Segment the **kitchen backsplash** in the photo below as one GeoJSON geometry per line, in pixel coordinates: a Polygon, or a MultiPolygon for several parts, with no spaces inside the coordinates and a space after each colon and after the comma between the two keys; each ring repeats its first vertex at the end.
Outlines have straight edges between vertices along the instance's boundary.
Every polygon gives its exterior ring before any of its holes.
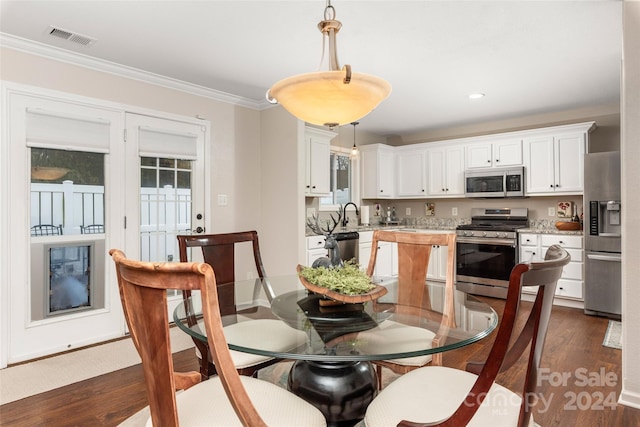
{"type": "MultiPolygon", "coordinates": [[[[541,229],[554,228],[555,221],[566,219],[557,216],[558,202],[570,202],[576,205],[578,216],[583,212],[583,196],[564,196],[562,197],[537,197],[502,199],[468,199],[462,198],[454,199],[410,200],[365,200],[364,205],[369,206],[369,223],[377,226],[386,214],[387,208],[395,208],[399,224],[411,226],[434,228],[454,228],[458,225],[469,223],[471,219],[471,208],[515,208],[526,207],[529,212],[530,228],[541,229]],[[376,216],[376,204],[380,205],[380,216],[376,216]]],[[[350,226],[359,225],[367,221],[356,222],[355,210],[351,206],[347,211],[350,226]]],[[[307,213],[314,212],[318,213],[318,204],[307,198],[307,213]]],[[[329,219],[329,213],[335,215],[335,211],[319,211],[319,217],[324,220],[329,219]]]]}

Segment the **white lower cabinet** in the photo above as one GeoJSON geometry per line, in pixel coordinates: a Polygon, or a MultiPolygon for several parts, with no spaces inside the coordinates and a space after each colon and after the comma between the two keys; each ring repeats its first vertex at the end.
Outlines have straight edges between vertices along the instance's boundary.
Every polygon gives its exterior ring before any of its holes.
{"type": "MultiPolygon", "coordinates": [[[[379,242],[376,263],[374,271],[374,276],[380,276],[380,277],[397,275],[397,246],[395,243],[387,242],[379,242]]],[[[372,245],[372,231],[359,232],[359,262],[361,270],[366,271],[370,260],[372,245]]]]}
{"type": "MultiPolygon", "coordinates": [[[[537,261],[542,260],[548,248],[556,243],[571,254],[571,262],[564,267],[562,275],[557,284],[556,293],[557,297],[583,301],[584,268],[583,270],[583,237],[576,235],[548,234],[537,234],[523,233],[519,235],[520,253],[520,261],[537,261]]],[[[530,293],[534,293],[538,290],[534,288],[526,288],[523,292],[530,293]]]]}
{"type": "Polygon", "coordinates": [[[436,246],[432,246],[432,250],[427,272],[427,279],[431,280],[446,281],[447,259],[448,246],[434,245],[436,246]]]}
{"type": "Polygon", "coordinates": [[[316,259],[323,257],[328,255],[328,250],[324,248],[325,240],[324,236],[316,236],[307,236],[307,252],[307,266],[311,266],[316,259]]]}

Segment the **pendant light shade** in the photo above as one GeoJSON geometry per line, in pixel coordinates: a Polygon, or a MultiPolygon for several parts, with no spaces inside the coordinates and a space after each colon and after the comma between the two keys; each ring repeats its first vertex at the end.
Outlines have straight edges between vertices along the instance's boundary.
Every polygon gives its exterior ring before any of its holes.
{"type": "Polygon", "coordinates": [[[306,122],[317,125],[333,127],[353,122],[367,115],[389,96],[391,89],[390,84],[383,79],[372,75],[352,72],[350,66],[346,65],[341,69],[338,63],[336,48],[336,35],[341,27],[341,23],[335,19],[335,11],[328,0],[325,10],[325,19],[317,25],[324,37],[328,37],[329,43],[329,70],[306,73],[283,79],[272,86],[267,93],[267,99],[272,103],[279,103],[293,115],[306,122]]]}

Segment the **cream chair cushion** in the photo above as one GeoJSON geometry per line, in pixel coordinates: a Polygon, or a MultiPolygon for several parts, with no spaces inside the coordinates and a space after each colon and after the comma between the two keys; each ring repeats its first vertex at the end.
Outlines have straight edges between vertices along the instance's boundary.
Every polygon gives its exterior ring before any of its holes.
{"type": "MultiPolygon", "coordinates": [[[[249,348],[253,348],[257,347],[256,343],[261,342],[260,347],[269,351],[280,352],[284,352],[300,346],[306,342],[305,332],[294,329],[283,322],[275,319],[252,319],[240,316],[238,323],[232,324],[224,327],[224,331],[227,342],[240,346],[245,346],[249,348]]],[[[273,357],[246,353],[238,351],[230,350],[234,365],[237,369],[253,366],[273,359],[273,357]]],[[[200,328],[204,331],[204,322],[198,322],[200,328]]],[[[202,358],[199,351],[196,347],[196,353],[198,358],[202,358]]]]}
{"type": "MultiPolygon", "coordinates": [[[[476,380],[477,376],[462,370],[436,366],[429,366],[414,370],[400,377],[383,389],[368,407],[365,418],[365,426],[370,427],[384,427],[395,426],[402,420],[418,422],[437,422],[448,418],[464,400],[476,380]]],[[[484,401],[468,425],[477,427],[516,426],[518,419],[521,400],[520,396],[504,387],[494,383],[484,401]]]]}
{"type": "MultiPolygon", "coordinates": [[[[374,329],[360,333],[358,336],[360,352],[364,354],[373,354],[380,353],[385,348],[392,348],[398,352],[407,352],[424,350],[426,348],[430,348],[434,337],[435,333],[426,329],[400,324],[391,320],[385,320],[374,329]]],[[[425,355],[406,358],[385,360],[399,365],[414,366],[422,366],[431,361],[432,355],[425,355]]]]}
{"type": "MultiPolygon", "coordinates": [[[[241,375],[241,380],[252,402],[265,423],[270,426],[287,427],[326,427],[326,421],[322,413],[312,405],[284,389],[268,382],[241,375]]],[[[243,427],[229,401],[219,377],[215,376],[192,387],[176,394],[179,423],[182,427],[188,426],[229,427],[243,427]]],[[[144,425],[148,427],[153,426],[150,416],[144,425]]],[[[133,426],[133,423],[125,423],[121,425],[133,426]]]]}

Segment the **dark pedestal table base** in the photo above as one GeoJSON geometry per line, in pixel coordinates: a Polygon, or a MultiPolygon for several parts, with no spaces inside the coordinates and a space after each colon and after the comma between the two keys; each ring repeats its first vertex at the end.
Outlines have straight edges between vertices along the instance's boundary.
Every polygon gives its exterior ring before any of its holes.
{"type": "Polygon", "coordinates": [[[324,414],[329,427],[343,427],[355,425],[364,418],[366,409],[377,393],[377,378],[373,365],[368,362],[319,362],[298,360],[292,366],[288,380],[288,389],[315,406],[324,414]]]}

